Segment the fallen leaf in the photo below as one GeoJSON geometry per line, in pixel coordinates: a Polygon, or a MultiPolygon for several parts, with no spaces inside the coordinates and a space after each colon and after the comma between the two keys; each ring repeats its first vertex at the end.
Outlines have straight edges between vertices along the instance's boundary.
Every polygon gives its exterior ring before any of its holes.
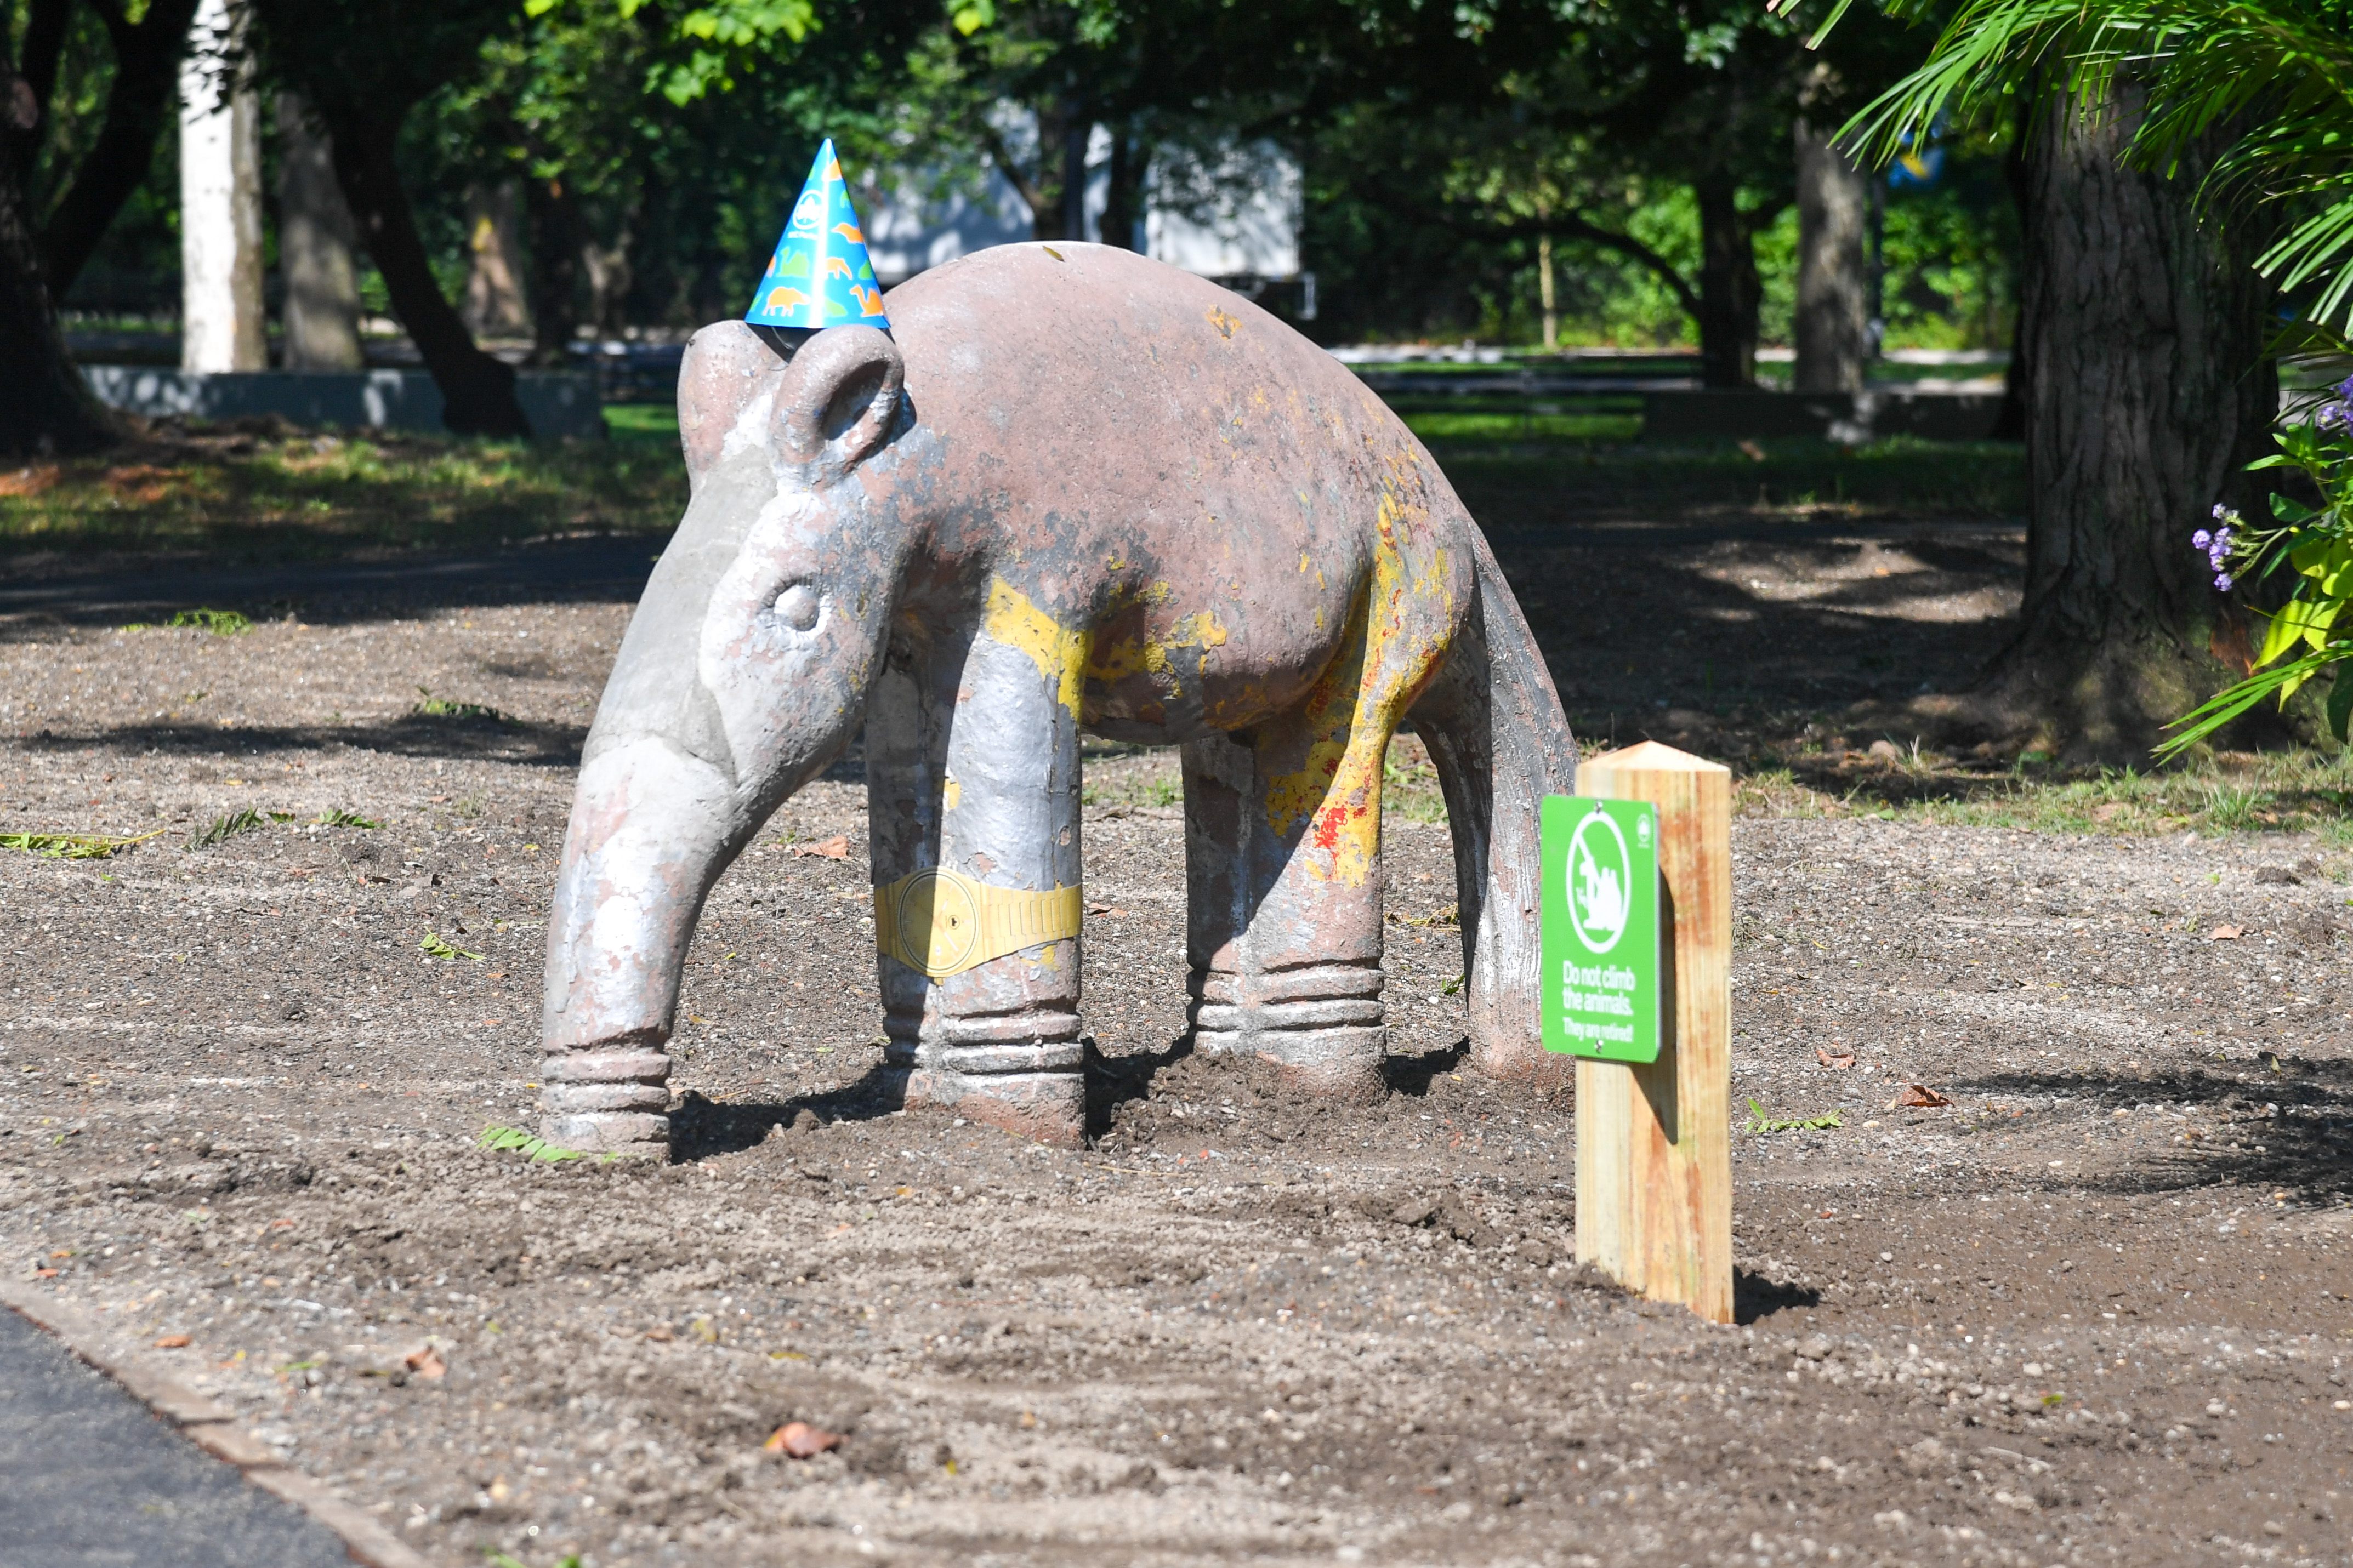
{"type": "Polygon", "coordinates": [[[647,1340],[658,1342],[670,1342],[674,1337],[672,1330],[664,1324],[647,1331],[644,1335],[647,1340]]]}
{"type": "Polygon", "coordinates": [[[1817,1058],[1824,1067],[1841,1069],[1852,1068],[1855,1065],[1856,1058],[1851,1051],[1834,1054],[1819,1046],[1816,1050],[1817,1058]]]}
{"type": "Polygon", "coordinates": [[[1951,1100],[1936,1091],[1917,1084],[1908,1086],[1890,1102],[1889,1108],[1936,1108],[1950,1106],[1951,1100]]]}
{"type": "Polygon", "coordinates": [[[763,1445],[764,1451],[784,1454],[793,1458],[808,1459],[820,1453],[839,1447],[842,1441],[840,1435],[821,1429],[801,1421],[793,1421],[780,1426],[763,1445]]]}
{"type": "Polygon", "coordinates": [[[797,856],[823,858],[839,860],[847,859],[850,851],[847,834],[838,834],[828,838],[806,844],[797,844],[791,847],[791,852],[797,856]]]}
{"type": "Polygon", "coordinates": [[[2241,939],[2244,934],[2243,929],[2238,926],[2226,924],[2215,927],[2208,933],[2207,940],[2211,941],[2232,941],[2241,939]]]}
{"type": "Polygon", "coordinates": [[[1767,460],[1767,454],[1761,445],[1753,439],[1744,438],[1736,443],[1737,449],[1755,462],[1763,462],[1767,460]]]}
{"type": "Polygon", "coordinates": [[[34,1270],[34,1278],[38,1279],[52,1279],[58,1276],[58,1270],[53,1268],[41,1268],[34,1270]]]}
{"type": "Polygon", "coordinates": [[[404,1358],[404,1366],[415,1375],[430,1380],[439,1379],[447,1373],[447,1364],[438,1351],[430,1344],[409,1353],[404,1358]]]}
{"type": "Polygon", "coordinates": [[[164,1335],[154,1342],[155,1348],[167,1350],[185,1348],[191,1344],[191,1337],[184,1333],[164,1335]]]}

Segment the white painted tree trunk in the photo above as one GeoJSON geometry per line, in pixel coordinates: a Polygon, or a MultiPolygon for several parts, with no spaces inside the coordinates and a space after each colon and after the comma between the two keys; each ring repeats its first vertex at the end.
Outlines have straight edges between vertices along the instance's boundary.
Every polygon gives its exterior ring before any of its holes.
{"type": "Polygon", "coordinates": [[[190,48],[181,72],[181,179],[184,289],[183,368],[195,373],[266,369],[259,100],[249,85],[225,86],[224,60],[237,39],[229,0],[201,0],[191,29],[190,48]]]}
{"type": "Polygon", "coordinates": [[[277,119],[280,142],[280,252],[283,283],[284,369],[300,372],[348,372],[364,368],[359,327],[360,304],[353,252],[353,225],[332,165],[332,146],[327,132],[308,120],[301,99],[289,92],[278,98],[277,119]]]}

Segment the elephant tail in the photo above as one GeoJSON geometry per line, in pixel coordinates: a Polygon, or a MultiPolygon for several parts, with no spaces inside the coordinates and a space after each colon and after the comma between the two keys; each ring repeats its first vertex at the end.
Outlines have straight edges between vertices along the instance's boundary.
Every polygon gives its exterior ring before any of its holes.
{"type": "Polygon", "coordinates": [[[1410,712],[1439,773],[1453,839],[1465,966],[1464,989],[1474,1066],[1491,1077],[1523,1079],[1565,1077],[1566,1062],[1543,1051],[1539,1018],[1539,804],[1545,795],[1573,793],[1578,755],[1555,686],[1531,630],[1482,534],[1468,529],[1475,564],[1476,601],[1437,677],[1410,712]]]}

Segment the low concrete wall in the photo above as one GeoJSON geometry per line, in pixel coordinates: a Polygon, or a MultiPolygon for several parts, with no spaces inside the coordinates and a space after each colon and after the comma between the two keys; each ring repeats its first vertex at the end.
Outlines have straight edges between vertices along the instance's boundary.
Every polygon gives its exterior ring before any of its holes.
{"type": "MultiPolygon", "coordinates": [[[[304,374],[276,372],[201,374],[147,366],[95,364],[82,366],[84,377],[100,400],[113,407],[146,416],[181,416],[214,419],[275,415],[299,426],[441,431],[444,400],[429,374],[420,371],[382,369],[353,373],[304,374]]],[[[520,372],[517,378],[518,398],[537,438],[602,437],[605,431],[594,375],[565,372],[520,372]]]]}
{"type": "Polygon", "coordinates": [[[1978,440],[1989,437],[2003,401],[1999,392],[1925,391],[1894,386],[1872,388],[1859,395],[1799,393],[1767,389],[1661,391],[1643,394],[1643,438],[1652,440],[1709,440],[1810,437],[1852,444],[1897,435],[1931,439],[1978,440]]]}

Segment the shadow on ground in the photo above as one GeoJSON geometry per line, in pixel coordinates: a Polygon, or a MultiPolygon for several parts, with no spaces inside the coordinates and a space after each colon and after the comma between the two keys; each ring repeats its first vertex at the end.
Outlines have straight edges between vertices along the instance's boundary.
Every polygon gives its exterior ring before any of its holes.
{"type": "MultiPolygon", "coordinates": [[[[2296,1206],[2333,1206],[2353,1195],[2353,1062],[2315,1060],[2264,1052],[2258,1077],[2241,1078],[2191,1069],[2134,1076],[1998,1074],[1960,1080],[1948,1090],[1956,1098],[2067,1095],[2116,1111],[2163,1103],[2195,1108],[2232,1121],[2229,1131],[2092,1178],[2054,1180],[2046,1185],[2122,1194],[2143,1194],[2233,1185],[2260,1190],[2296,1206]]],[[[2046,1113],[2029,1113],[2004,1124],[2028,1131],[2046,1113]]]]}

